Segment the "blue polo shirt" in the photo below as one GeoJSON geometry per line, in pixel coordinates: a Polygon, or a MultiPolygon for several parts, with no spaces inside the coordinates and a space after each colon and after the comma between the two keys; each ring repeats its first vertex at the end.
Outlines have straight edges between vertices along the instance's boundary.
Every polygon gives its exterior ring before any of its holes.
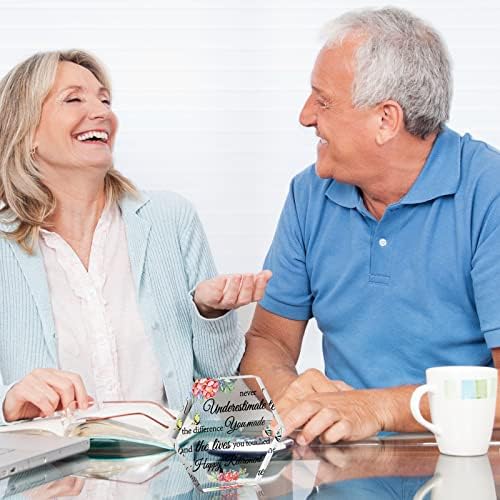
{"type": "Polygon", "coordinates": [[[438,136],[419,176],[407,194],[396,203],[389,206],[379,222],[366,209],[357,187],[328,179],[319,179],[312,165],[294,178],[264,267],[272,270],[273,276],[260,305],[268,311],[289,319],[300,320],[316,319],[323,336],[323,350],[326,373],[329,378],[340,379],[357,388],[383,387],[424,382],[426,368],[441,365],[492,365],[491,349],[500,346],[500,153],[484,143],[445,128],[438,136]]]}

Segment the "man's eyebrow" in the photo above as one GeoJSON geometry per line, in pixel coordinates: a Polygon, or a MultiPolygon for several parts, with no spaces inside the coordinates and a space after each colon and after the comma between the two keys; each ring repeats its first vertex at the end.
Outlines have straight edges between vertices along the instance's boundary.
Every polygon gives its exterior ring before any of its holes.
{"type": "Polygon", "coordinates": [[[330,89],[328,93],[328,94],[323,90],[314,85],[311,86],[311,87],[313,91],[322,96],[331,98],[334,94],[330,89]]]}

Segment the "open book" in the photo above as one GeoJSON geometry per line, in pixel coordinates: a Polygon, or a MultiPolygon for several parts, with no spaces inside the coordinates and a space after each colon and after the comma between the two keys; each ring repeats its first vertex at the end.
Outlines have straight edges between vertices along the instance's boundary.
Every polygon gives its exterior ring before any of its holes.
{"type": "Polygon", "coordinates": [[[74,436],[89,437],[91,445],[90,454],[102,456],[137,456],[150,454],[165,450],[173,450],[176,438],[179,431],[177,423],[177,412],[166,408],[157,403],[147,401],[107,402],[100,407],[92,407],[85,411],[79,410],[72,412],[58,412],[54,417],[39,418],[17,422],[0,427],[0,432],[22,431],[23,433],[30,432],[38,434],[54,434],[60,436],[74,436]]]}

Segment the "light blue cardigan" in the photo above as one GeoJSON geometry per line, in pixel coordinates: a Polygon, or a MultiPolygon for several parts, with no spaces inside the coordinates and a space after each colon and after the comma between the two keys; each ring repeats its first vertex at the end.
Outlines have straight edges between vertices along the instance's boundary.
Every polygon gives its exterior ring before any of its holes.
{"type": "MultiPolygon", "coordinates": [[[[137,293],[137,298],[147,334],[153,343],[158,358],[169,405],[172,409],[180,409],[189,393],[193,377],[229,375],[235,373],[244,350],[244,336],[237,326],[236,314],[232,312],[214,320],[207,320],[199,315],[190,294],[198,282],[214,276],[216,271],[206,238],[199,219],[191,204],[178,195],[168,192],[141,193],[139,198],[125,197],[120,203],[127,236],[130,262],[137,293]]],[[[38,246],[31,257],[17,244],[0,236],[0,370],[1,374],[0,399],[2,403],[9,387],[37,367],[58,367],[57,341],[44,263],[38,246]]]]}

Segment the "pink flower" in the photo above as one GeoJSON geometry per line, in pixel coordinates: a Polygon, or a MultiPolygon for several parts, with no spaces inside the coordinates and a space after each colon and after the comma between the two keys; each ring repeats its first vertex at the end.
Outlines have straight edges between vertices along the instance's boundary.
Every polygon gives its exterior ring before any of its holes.
{"type": "Polygon", "coordinates": [[[219,473],[217,479],[220,482],[232,482],[238,480],[240,475],[238,471],[230,470],[231,471],[227,471],[224,473],[219,473]]]}
{"type": "Polygon", "coordinates": [[[203,379],[196,380],[192,388],[192,392],[195,397],[203,396],[204,399],[209,399],[214,397],[217,392],[219,388],[219,381],[213,379],[207,378],[201,378],[203,379]]]}
{"type": "MultiPolygon", "coordinates": [[[[223,492],[221,498],[225,500],[237,500],[239,497],[239,493],[236,491],[230,491],[226,492],[223,492]]],[[[230,488],[234,488],[234,486],[232,487],[228,487],[230,488]]]]}

